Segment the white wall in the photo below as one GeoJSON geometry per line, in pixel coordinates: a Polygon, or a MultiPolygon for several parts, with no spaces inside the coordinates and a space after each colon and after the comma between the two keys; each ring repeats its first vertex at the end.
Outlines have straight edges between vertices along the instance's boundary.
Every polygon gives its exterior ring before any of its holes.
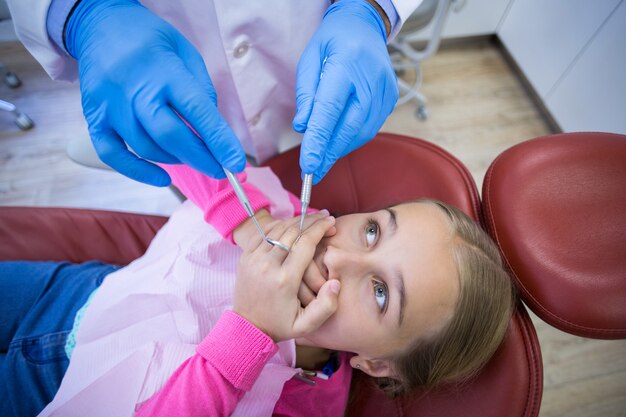
{"type": "Polygon", "coordinates": [[[497,32],[504,45],[563,131],[600,131],[626,134],[626,1],[622,0],[514,0],[497,32]]]}
{"type": "Polygon", "coordinates": [[[565,71],[620,2],[620,0],[602,0],[590,2],[589,0],[515,0],[498,31],[498,35],[526,76],[535,88],[540,97],[545,98],[565,71]]]}
{"type": "MultiPolygon", "coordinates": [[[[442,34],[442,39],[487,35],[491,35],[495,34],[498,26],[508,6],[514,0],[459,0],[458,5],[462,7],[457,11],[451,10],[446,21],[442,34]]],[[[430,32],[430,26],[422,31],[410,37],[409,40],[413,41],[426,40],[430,32]]]]}
{"type": "Polygon", "coordinates": [[[555,118],[566,131],[600,131],[626,134],[626,2],[622,2],[555,85],[546,98],[545,102],[555,118]]]}

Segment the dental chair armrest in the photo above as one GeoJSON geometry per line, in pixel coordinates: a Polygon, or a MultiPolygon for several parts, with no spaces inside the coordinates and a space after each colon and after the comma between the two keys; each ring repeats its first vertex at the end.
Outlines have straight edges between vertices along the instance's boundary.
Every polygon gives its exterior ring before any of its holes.
{"type": "Polygon", "coordinates": [[[124,265],[141,256],[160,227],[167,221],[165,217],[97,210],[41,207],[0,207],[0,260],[66,260],[74,262],[82,262],[90,260],[98,260],[109,263],[124,265]]]}

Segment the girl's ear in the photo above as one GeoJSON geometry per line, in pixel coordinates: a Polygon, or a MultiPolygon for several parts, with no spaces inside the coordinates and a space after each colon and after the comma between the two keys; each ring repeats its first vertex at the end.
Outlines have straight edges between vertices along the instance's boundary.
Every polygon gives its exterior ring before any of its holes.
{"type": "Polygon", "coordinates": [[[394,373],[390,361],[385,359],[367,359],[361,356],[355,356],[350,359],[350,363],[353,368],[358,369],[373,377],[389,377],[393,378],[396,377],[395,372],[394,373]]]}

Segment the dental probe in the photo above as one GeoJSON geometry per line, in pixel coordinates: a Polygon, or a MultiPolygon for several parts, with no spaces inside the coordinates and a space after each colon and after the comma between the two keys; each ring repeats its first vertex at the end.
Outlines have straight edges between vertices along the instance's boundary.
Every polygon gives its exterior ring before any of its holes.
{"type": "Polygon", "coordinates": [[[309,206],[311,193],[312,188],[313,174],[305,174],[304,177],[301,192],[301,206],[300,229],[300,234],[302,233],[306,212],[309,206]]]}
{"type": "Polygon", "coordinates": [[[273,246],[276,246],[285,251],[289,252],[289,248],[280,242],[272,239],[266,236],[258,222],[254,214],[254,212],[247,196],[241,184],[235,175],[224,167],[224,171],[237,197],[244,208],[248,215],[253,221],[257,229],[264,241],[265,241],[273,246]]]}

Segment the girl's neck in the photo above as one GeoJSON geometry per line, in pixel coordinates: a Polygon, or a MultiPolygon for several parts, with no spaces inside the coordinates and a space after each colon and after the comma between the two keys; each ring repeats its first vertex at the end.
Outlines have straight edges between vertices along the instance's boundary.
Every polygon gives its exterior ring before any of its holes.
{"type": "Polygon", "coordinates": [[[332,351],[327,349],[316,347],[296,344],[296,367],[308,370],[318,370],[322,368],[328,360],[332,351]]]}

